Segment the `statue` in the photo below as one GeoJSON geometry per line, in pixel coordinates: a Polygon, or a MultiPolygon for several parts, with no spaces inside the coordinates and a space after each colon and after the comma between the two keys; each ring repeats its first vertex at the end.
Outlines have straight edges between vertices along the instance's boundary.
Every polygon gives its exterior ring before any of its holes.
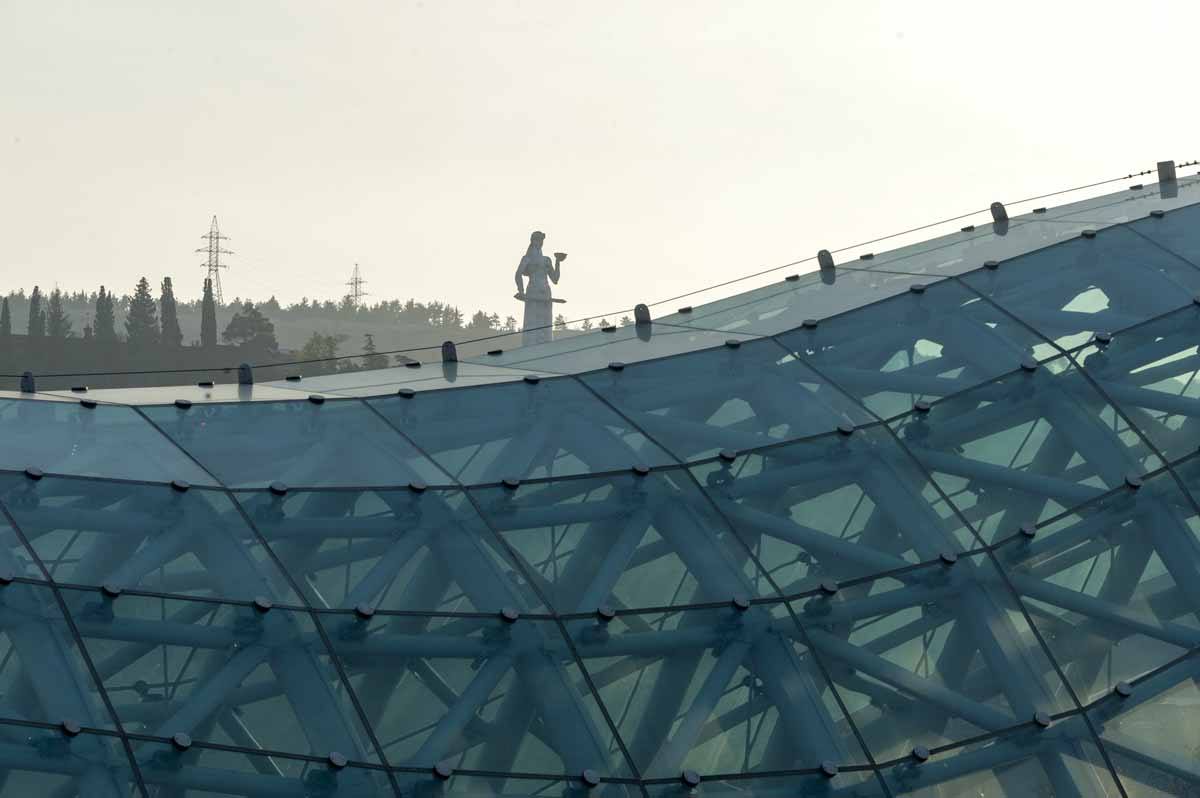
{"type": "Polygon", "coordinates": [[[558,284],[560,276],[561,262],[567,257],[565,253],[559,252],[554,253],[554,261],[541,253],[545,234],[536,230],[531,236],[529,245],[516,270],[515,277],[517,292],[513,297],[525,303],[522,332],[522,345],[530,345],[552,341],[553,303],[565,303],[565,299],[552,298],[550,283],[558,284]],[[528,278],[527,286],[523,281],[523,276],[528,278]]]}

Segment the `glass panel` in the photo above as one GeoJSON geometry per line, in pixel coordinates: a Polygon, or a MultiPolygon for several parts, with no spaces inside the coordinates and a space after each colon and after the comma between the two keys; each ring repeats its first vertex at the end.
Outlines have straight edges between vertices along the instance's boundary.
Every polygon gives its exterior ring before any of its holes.
{"type": "Polygon", "coordinates": [[[241,750],[212,749],[196,743],[183,752],[169,742],[134,741],[135,755],[144,781],[152,796],[168,796],[183,798],[241,798],[245,796],[282,796],[335,798],[395,798],[386,773],[380,770],[351,766],[336,769],[327,763],[258,753],[252,747],[241,750]]]}
{"type": "Polygon", "coordinates": [[[478,355],[466,359],[472,362],[514,368],[544,370],[561,374],[575,374],[607,367],[612,362],[632,363],[720,346],[731,337],[746,342],[754,337],[739,333],[725,333],[672,326],[656,322],[642,327],[632,324],[607,332],[597,331],[574,335],[548,343],[495,351],[495,355],[478,355]]]}
{"type": "Polygon", "coordinates": [[[1167,183],[1159,184],[1148,178],[1141,189],[1128,187],[1119,191],[1050,208],[1042,214],[1025,213],[1016,220],[1041,219],[1060,221],[1085,221],[1096,227],[1117,224],[1146,218],[1152,210],[1170,211],[1200,202],[1200,176],[1179,177],[1174,185],[1167,183]]]}
{"type": "Polygon", "coordinates": [[[1099,702],[1089,713],[1129,795],[1135,798],[1162,798],[1200,795],[1200,769],[1197,765],[1196,753],[1200,748],[1200,728],[1195,721],[1196,706],[1200,706],[1200,661],[1190,655],[1128,686],[1127,695],[1113,693],[1099,702]]]}
{"type": "Polygon", "coordinates": [[[277,381],[269,384],[282,389],[346,396],[380,396],[394,394],[402,387],[420,391],[519,381],[527,375],[552,376],[550,372],[540,372],[527,369],[512,369],[472,362],[420,364],[415,362],[411,365],[384,369],[357,371],[340,374],[306,377],[299,381],[277,381]]]}
{"type": "Polygon", "coordinates": [[[891,423],[902,439],[986,541],[1014,534],[1023,523],[1045,519],[1124,483],[1126,475],[1146,473],[1161,464],[1145,443],[1083,377],[1066,357],[1045,363],[1032,372],[1018,371],[963,393],[935,402],[929,412],[916,412],[891,423]]]}
{"type": "Polygon", "coordinates": [[[34,728],[0,721],[0,756],[3,760],[4,778],[0,794],[17,798],[29,796],[52,796],[56,798],[123,798],[140,795],[128,757],[118,738],[86,731],[71,738],[56,729],[34,728]]]}
{"type": "Polygon", "coordinates": [[[773,595],[773,589],[747,551],[683,471],[675,470],[640,476],[634,474],[521,485],[517,490],[498,488],[473,491],[489,524],[500,532],[559,613],[590,612],[605,604],[617,608],[657,607],[702,602],[727,602],[736,596],[773,595]]]}
{"type": "Polygon", "coordinates": [[[56,580],[85,585],[109,585],[183,594],[200,594],[249,600],[261,595],[289,603],[298,600],[232,501],[224,492],[194,488],[182,493],[172,487],[48,477],[35,481],[22,476],[6,475],[0,479],[0,497],[36,553],[56,580]]]}
{"type": "Polygon", "coordinates": [[[678,798],[685,795],[718,798],[824,798],[835,795],[841,798],[877,798],[885,794],[878,778],[873,772],[841,771],[831,776],[820,774],[798,774],[779,776],[705,780],[695,789],[690,790],[679,781],[647,785],[647,794],[652,798],[678,798]]]}
{"type": "Polygon", "coordinates": [[[682,460],[689,461],[711,456],[723,449],[742,450],[828,432],[845,423],[862,424],[873,419],[853,401],[777,343],[767,340],[689,354],[651,363],[632,365],[618,371],[609,369],[581,376],[584,381],[656,441],[682,460]]]}
{"type": "MultiPolygon", "coordinates": [[[[44,574],[34,561],[32,556],[13,528],[4,517],[0,515],[0,572],[7,578],[23,576],[40,580],[44,579],[44,574]]],[[[4,484],[2,480],[7,477],[0,477],[0,485],[4,484]]]]}
{"type": "Polygon", "coordinates": [[[215,485],[208,475],[132,409],[105,405],[87,408],[77,403],[29,400],[0,400],[0,468],[21,470],[31,466],[52,473],[168,482],[180,478],[192,484],[215,485]]]}
{"type": "Polygon", "coordinates": [[[785,280],[696,307],[689,312],[672,314],[661,318],[663,323],[700,328],[770,335],[799,327],[807,319],[822,319],[867,305],[907,291],[911,285],[929,281],[917,276],[844,270],[827,273],[807,273],[794,280],[785,280]]]}
{"type": "Polygon", "coordinates": [[[64,597],[124,729],[166,738],[181,732],[201,741],[321,756],[336,750],[355,762],[378,761],[309,613],[276,607],[265,612],[254,606],[123,594],[114,599],[95,591],[64,589],[64,597]]]}
{"type": "Polygon", "coordinates": [[[652,466],[672,464],[674,460],[572,377],[533,382],[524,382],[410,397],[391,397],[370,401],[373,406],[460,483],[495,483],[507,478],[521,479],[564,476],[631,468],[636,463],[652,466]]]}
{"type": "Polygon", "coordinates": [[[113,728],[112,723],[56,598],[48,586],[14,581],[0,589],[0,718],[51,723],[73,720],[82,726],[93,728],[113,728]]]}
{"type": "Polygon", "coordinates": [[[1078,796],[1082,798],[1101,798],[1121,794],[1082,718],[1076,716],[1054,722],[1049,728],[1043,729],[1031,723],[1026,727],[977,743],[936,753],[927,762],[906,761],[885,771],[886,780],[896,798],[948,798],[952,796],[985,796],[989,798],[1030,798],[1046,796],[1078,796]]]}
{"type": "MultiPolygon", "coordinates": [[[[1128,228],[1157,244],[1186,259],[1193,265],[1200,266],[1200,204],[1169,211],[1161,217],[1146,217],[1130,223],[1128,228]]],[[[1200,195],[1200,179],[1191,184],[1196,187],[1192,194],[1200,195]]],[[[1200,201],[1200,196],[1196,196],[1192,198],[1200,201]]]]}
{"type": "Polygon", "coordinates": [[[799,630],[784,604],[671,611],[666,613],[620,614],[610,622],[582,620],[567,624],[586,669],[644,778],[671,778],[688,769],[707,774],[814,768],[826,761],[845,764],[860,763],[866,759],[850,732],[833,695],[808,649],[798,639],[799,630]]]}
{"type": "Polygon", "coordinates": [[[333,644],[392,765],[429,768],[443,761],[457,769],[529,773],[579,773],[590,768],[602,776],[629,776],[621,751],[555,622],[522,617],[511,622],[492,617],[420,619],[376,616],[367,620],[351,617],[329,622],[333,644]]]}
{"type": "Polygon", "coordinates": [[[1125,227],[1113,227],[1100,230],[1093,238],[1078,237],[1001,264],[998,269],[986,269],[963,277],[966,283],[1065,349],[1083,344],[1096,332],[1115,332],[1188,304],[1200,287],[1200,270],[1125,227]]]}
{"type": "Polygon", "coordinates": [[[1058,355],[1058,350],[1004,313],[954,281],[942,281],[919,293],[906,293],[857,311],[823,321],[816,327],[809,327],[779,336],[782,343],[798,352],[834,383],[864,403],[873,412],[885,419],[909,411],[916,400],[930,400],[970,388],[1016,368],[1027,357],[1040,359],[1058,355]]]}
{"type": "Polygon", "coordinates": [[[1099,386],[1165,456],[1173,460],[1195,451],[1200,442],[1200,385],[1196,381],[1200,371],[1200,355],[1195,334],[1200,309],[1189,307],[1113,336],[1111,342],[1103,345],[1089,344],[1074,353],[1074,357],[1097,382],[1099,386]]]}
{"type": "Polygon", "coordinates": [[[917,561],[937,559],[943,551],[959,551],[978,543],[920,470],[881,425],[857,429],[851,436],[835,433],[800,443],[770,448],[729,461],[710,462],[693,468],[698,480],[785,593],[810,591],[826,580],[844,580],[904,568],[917,561]]]}
{"type": "Polygon", "coordinates": [[[1111,690],[1118,681],[1131,680],[1200,645],[1200,627],[1194,614],[1200,610],[1200,559],[1196,555],[1200,518],[1171,475],[1161,471],[1136,490],[1122,488],[1042,526],[1034,539],[1024,538],[1000,549],[1012,582],[1081,701],[1085,703],[1111,690]]]}
{"type": "Polygon", "coordinates": [[[279,388],[264,384],[242,385],[225,383],[204,387],[197,385],[180,385],[149,387],[90,389],[84,394],[68,391],[55,391],[43,393],[77,400],[84,397],[98,401],[126,405],[168,405],[180,399],[195,403],[254,401],[276,401],[302,398],[316,391],[306,390],[297,397],[298,386],[296,390],[286,390],[284,386],[289,386],[294,384],[283,382],[279,388]]]}
{"type": "Polygon", "coordinates": [[[366,406],[357,400],[342,399],[320,404],[304,401],[204,405],[182,410],[173,406],[145,408],[147,415],[229,487],[262,487],[278,480],[290,486],[401,485],[417,480],[433,484],[446,481],[446,476],[366,406]]]}
{"type": "Polygon", "coordinates": [[[830,676],[877,762],[906,756],[917,744],[931,749],[1032,720],[1035,712],[1056,713],[1074,706],[998,571],[985,553],[948,562],[935,562],[895,576],[860,582],[793,603],[811,644],[829,663],[830,676]]]}
{"type": "Polygon", "coordinates": [[[544,610],[540,601],[461,491],[430,490],[421,492],[405,489],[389,491],[290,491],[283,497],[266,492],[238,495],[253,522],[314,607],[354,608],[363,603],[384,610],[460,612],[498,612],[507,606],[522,611],[544,610]]]}

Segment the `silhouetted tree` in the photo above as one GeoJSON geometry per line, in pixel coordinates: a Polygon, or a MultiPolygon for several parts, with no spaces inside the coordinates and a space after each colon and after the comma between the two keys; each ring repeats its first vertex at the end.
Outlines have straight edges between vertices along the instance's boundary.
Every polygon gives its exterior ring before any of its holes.
{"type": "Polygon", "coordinates": [[[8,298],[4,297],[0,303],[0,338],[7,340],[12,338],[12,325],[10,308],[8,298]]]}
{"type": "Polygon", "coordinates": [[[634,323],[632,318],[627,315],[623,315],[620,320],[620,326],[624,327],[630,325],[634,323]]]}
{"type": "Polygon", "coordinates": [[[125,321],[126,337],[131,348],[135,350],[151,348],[159,343],[159,329],[156,306],[150,291],[148,280],[143,276],[137,284],[125,321]]]}
{"type": "Polygon", "coordinates": [[[205,348],[215,348],[217,344],[217,326],[212,281],[206,278],[204,282],[201,310],[201,346],[205,348]]]}
{"type": "Polygon", "coordinates": [[[585,331],[591,331],[594,327],[593,322],[589,319],[584,319],[581,325],[581,329],[585,331]]]}
{"type": "Polygon", "coordinates": [[[274,354],[278,352],[278,343],[275,336],[274,324],[261,313],[251,302],[247,301],[234,315],[222,334],[224,340],[261,354],[274,354]]]}
{"type": "Polygon", "coordinates": [[[161,340],[164,345],[173,348],[181,347],[183,338],[178,319],[177,305],[173,292],[171,277],[164,277],[161,284],[161,294],[159,303],[160,311],[161,340]]]}
{"type": "Polygon", "coordinates": [[[382,369],[388,367],[388,359],[386,355],[378,354],[373,335],[367,332],[364,336],[365,342],[363,348],[364,355],[363,359],[363,366],[367,369],[382,369]]]}
{"type": "Polygon", "coordinates": [[[116,342],[117,338],[115,327],[115,320],[114,305],[112,295],[101,285],[95,301],[94,336],[97,342],[106,344],[116,342]]]}
{"type": "Polygon", "coordinates": [[[42,296],[39,287],[35,286],[29,300],[29,313],[27,333],[31,337],[43,337],[45,334],[45,316],[41,306],[42,302],[42,296]]]}
{"type": "Polygon", "coordinates": [[[46,335],[52,339],[63,340],[73,335],[72,324],[64,309],[60,290],[56,287],[49,296],[48,307],[46,314],[46,335]]]}
{"type": "Polygon", "coordinates": [[[553,323],[556,330],[567,330],[567,321],[562,314],[558,314],[555,318],[553,323]]]}

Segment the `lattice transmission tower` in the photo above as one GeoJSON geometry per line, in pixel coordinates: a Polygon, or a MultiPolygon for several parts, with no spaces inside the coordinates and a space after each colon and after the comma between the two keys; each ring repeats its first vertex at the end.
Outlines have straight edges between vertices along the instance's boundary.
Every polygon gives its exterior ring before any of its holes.
{"type": "Polygon", "coordinates": [[[361,301],[363,297],[369,295],[362,289],[367,281],[362,277],[359,265],[356,262],[352,277],[346,284],[350,289],[349,296],[354,307],[357,308],[361,306],[361,301]]]}
{"type": "Polygon", "coordinates": [[[205,253],[207,257],[206,262],[202,264],[207,270],[207,277],[212,281],[214,298],[217,304],[223,304],[223,298],[220,279],[220,270],[229,268],[220,262],[220,256],[235,254],[231,251],[223,248],[221,242],[230,238],[219,233],[217,217],[213,215],[211,225],[210,232],[200,237],[207,241],[207,246],[196,249],[196,253],[205,253]]]}

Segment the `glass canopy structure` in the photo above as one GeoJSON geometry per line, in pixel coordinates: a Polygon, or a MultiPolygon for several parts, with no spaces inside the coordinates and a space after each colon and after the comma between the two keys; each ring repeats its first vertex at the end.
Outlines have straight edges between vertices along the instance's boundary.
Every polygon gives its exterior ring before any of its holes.
{"type": "Polygon", "coordinates": [[[892,252],[869,255],[651,321],[463,360],[256,385],[5,394],[0,405],[0,792],[6,796],[610,796],[1200,796],[1200,383],[1200,181],[1188,178],[992,223],[892,252]]]}

